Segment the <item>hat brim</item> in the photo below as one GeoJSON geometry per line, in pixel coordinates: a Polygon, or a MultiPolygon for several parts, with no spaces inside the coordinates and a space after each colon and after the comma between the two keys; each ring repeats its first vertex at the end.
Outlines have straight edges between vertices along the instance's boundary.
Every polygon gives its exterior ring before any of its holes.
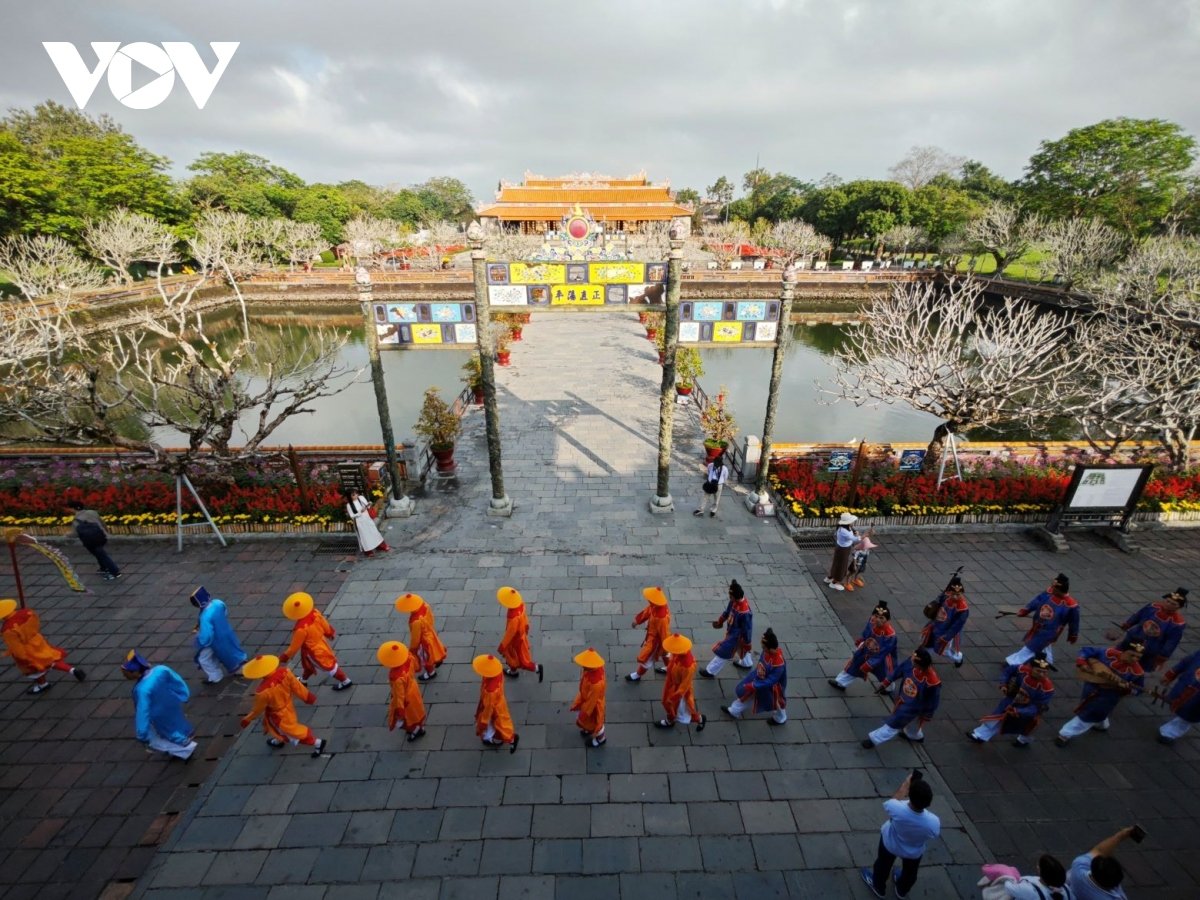
{"type": "Polygon", "coordinates": [[[498,675],[503,671],[503,667],[500,661],[496,657],[489,655],[481,655],[476,657],[472,662],[472,668],[479,675],[483,677],[494,677],[498,675]]]}
{"type": "Polygon", "coordinates": [[[692,641],[683,635],[673,634],[663,640],[663,647],[668,653],[675,654],[683,654],[689,652],[692,648],[692,641]]]}
{"type": "Polygon", "coordinates": [[[395,602],[395,608],[399,611],[405,613],[411,613],[417,611],[424,603],[423,598],[415,594],[406,594],[397,598],[395,602]]]}
{"type": "Polygon", "coordinates": [[[518,608],[524,604],[523,598],[519,591],[510,587],[503,587],[497,593],[497,600],[501,606],[511,609],[518,608]]]}
{"type": "Polygon", "coordinates": [[[647,587],[642,590],[642,595],[650,604],[658,606],[663,606],[667,605],[667,599],[661,587],[647,587]]]}
{"type": "Polygon", "coordinates": [[[581,667],[588,669],[592,669],[601,668],[605,665],[605,661],[601,655],[593,649],[589,649],[581,652],[574,657],[574,662],[581,667]]]}
{"type": "Polygon", "coordinates": [[[410,659],[410,652],[404,643],[397,641],[389,641],[380,646],[376,655],[378,660],[383,666],[391,668],[403,665],[410,659]]]}
{"type": "Polygon", "coordinates": [[[0,600],[0,619],[5,619],[14,613],[18,607],[18,602],[10,598],[6,599],[0,600]]]}
{"type": "Polygon", "coordinates": [[[258,679],[268,676],[277,670],[280,664],[279,657],[272,655],[261,655],[253,658],[244,664],[242,671],[243,676],[248,679],[258,679]]]}

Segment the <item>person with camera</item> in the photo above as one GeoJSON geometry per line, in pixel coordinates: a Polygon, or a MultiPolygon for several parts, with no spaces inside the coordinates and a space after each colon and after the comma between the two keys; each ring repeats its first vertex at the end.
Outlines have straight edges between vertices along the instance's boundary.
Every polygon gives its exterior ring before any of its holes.
{"type": "Polygon", "coordinates": [[[932,789],[919,770],[913,770],[900,786],[894,796],[883,804],[888,820],[882,825],[876,858],[872,866],[860,869],[861,877],[876,897],[884,899],[889,877],[894,878],[897,899],[905,900],[916,882],[921,859],[929,842],[940,836],[940,818],[928,809],[933,799],[932,789]],[[898,858],[901,864],[899,869],[892,868],[898,858]]]}
{"type": "Polygon", "coordinates": [[[1122,829],[1099,843],[1088,852],[1077,857],[1072,863],[1068,873],[1067,884],[1076,900],[1124,900],[1128,896],[1120,886],[1124,875],[1123,868],[1114,855],[1118,845],[1127,838],[1139,844],[1145,836],[1145,831],[1137,824],[1122,829]]]}
{"type": "Polygon", "coordinates": [[[702,486],[702,493],[700,506],[692,512],[694,516],[702,516],[707,510],[709,517],[716,517],[723,489],[728,480],[729,468],[726,464],[723,453],[707,465],[705,482],[702,486]],[[708,508],[711,501],[711,509],[708,508]]]}

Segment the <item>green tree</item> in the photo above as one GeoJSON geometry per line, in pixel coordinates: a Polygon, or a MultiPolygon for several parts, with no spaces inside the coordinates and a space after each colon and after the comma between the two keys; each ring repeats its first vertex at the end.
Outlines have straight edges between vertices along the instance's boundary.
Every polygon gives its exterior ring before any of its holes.
{"type": "Polygon", "coordinates": [[[291,217],[300,191],[306,185],[300,177],[260,156],[242,151],[232,153],[204,152],[187,168],[197,174],[185,184],[188,196],[193,206],[222,209],[258,217],[291,217]]]}
{"type": "Polygon", "coordinates": [[[1140,236],[1159,230],[1182,186],[1185,174],[1196,158],[1196,141],[1176,124],[1158,119],[1139,120],[1122,117],[1071,131],[1058,141],[1043,141],[1038,152],[1031,157],[1022,186],[1029,205],[1055,219],[1096,217],[1131,236],[1140,236]]]}
{"type": "Polygon", "coordinates": [[[362,215],[377,217],[381,216],[384,208],[393,193],[386,189],[367,184],[360,180],[353,180],[336,184],[335,188],[352,210],[351,216],[362,215]]]}
{"type": "Polygon", "coordinates": [[[957,186],[978,202],[983,203],[996,201],[1009,202],[1015,198],[1017,191],[1015,186],[990,170],[983,163],[973,160],[967,160],[962,164],[957,186]]]}
{"type": "Polygon", "coordinates": [[[935,180],[912,192],[910,203],[911,223],[921,228],[935,245],[954,232],[959,230],[982,210],[981,204],[965,191],[935,180]]]}
{"type": "Polygon", "coordinates": [[[343,225],[357,214],[355,207],[347,198],[341,189],[332,185],[314,184],[298,190],[291,217],[297,222],[316,223],[321,229],[322,237],[332,245],[341,242],[343,225]]]}
{"type": "Polygon", "coordinates": [[[417,227],[426,217],[426,212],[421,199],[415,191],[410,189],[402,189],[393,193],[385,203],[381,212],[381,216],[402,223],[411,228],[417,227]]]}
{"type": "Polygon", "coordinates": [[[452,177],[438,176],[412,187],[424,208],[423,221],[442,220],[461,223],[469,222],[474,216],[474,198],[464,183],[452,177]]]}

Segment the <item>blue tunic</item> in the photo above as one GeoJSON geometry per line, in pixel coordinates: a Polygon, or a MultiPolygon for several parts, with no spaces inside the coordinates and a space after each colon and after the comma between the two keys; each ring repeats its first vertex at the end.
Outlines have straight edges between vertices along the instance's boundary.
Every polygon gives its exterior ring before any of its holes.
{"type": "Polygon", "coordinates": [[[196,730],[185,718],[183,712],[183,703],[189,699],[190,694],[186,682],[168,666],[158,665],[148,670],[135,685],[132,693],[135,704],[135,721],[137,740],[144,742],[149,742],[151,726],[164,739],[179,744],[187,744],[196,730]]]}
{"type": "Polygon", "coordinates": [[[730,600],[718,622],[726,622],[726,634],[724,639],[713,645],[712,649],[715,655],[727,661],[735,656],[741,657],[751,649],[753,615],[749,608],[748,602],[743,598],[739,600],[730,600]]]}
{"type": "Polygon", "coordinates": [[[1043,650],[1055,642],[1061,633],[1064,627],[1068,628],[1068,636],[1073,639],[1078,635],[1080,624],[1079,608],[1076,600],[1068,595],[1056,596],[1046,592],[1042,592],[1023,607],[1021,613],[1032,618],[1032,625],[1025,638],[1024,645],[1035,653],[1043,650]]]}
{"type": "Polygon", "coordinates": [[[1173,712],[1179,717],[1190,723],[1200,722],[1200,649],[1179,661],[1164,677],[1172,684],[1166,697],[1173,712]]]}
{"type": "Polygon", "coordinates": [[[199,612],[199,628],[195,640],[197,651],[211,647],[218,659],[227,671],[233,673],[238,672],[247,659],[247,655],[240,645],[237,637],[228,620],[226,604],[222,600],[214,598],[199,612]]]}
{"type": "Polygon", "coordinates": [[[1127,693],[1139,694],[1144,686],[1144,671],[1139,663],[1125,664],[1120,659],[1120,651],[1114,648],[1084,647],[1078,658],[1078,662],[1093,659],[1098,660],[1106,665],[1132,688],[1128,692],[1089,682],[1085,682],[1080,702],[1075,711],[1079,719],[1087,723],[1098,723],[1104,721],[1127,693]]]}
{"type": "Polygon", "coordinates": [[[910,658],[897,668],[894,674],[885,684],[894,683],[900,685],[896,697],[896,705],[891,715],[884,723],[895,729],[903,728],[915,719],[920,719],[922,723],[931,719],[939,706],[941,685],[940,679],[932,667],[923,670],[915,668],[910,658]]]}
{"type": "Polygon", "coordinates": [[[1144,642],[1145,650],[1141,658],[1142,666],[1151,671],[1157,670],[1175,651],[1185,631],[1185,621],[1178,612],[1166,613],[1159,602],[1146,605],[1121,625],[1125,635],[1119,645],[1122,650],[1134,641],[1144,642]]]}
{"type": "Polygon", "coordinates": [[[947,647],[952,645],[955,652],[960,651],[961,633],[970,615],[969,607],[965,596],[959,595],[950,596],[944,592],[939,597],[938,616],[926,626],[922,634],[922,646],[931,647],[939,654],[945,654],[947,647]]]}
{"type": "Polygon", "coordinates": [[[763,651],[754,671],[739,682],[735,690],[736,695],[741,699],[753,693],[753,709],[757,712],[767,712],[786,708],[785,694],[787,681],[786,664],[780,651],[776,649],[763,651]]]}
{"type": "Polygon", "coordinates": [[[1032,668],[1028,663],[1020,666],[1005,666],[1001,682],[1007,692],[1015,691],[1011,696],[1007,694],[989,715],[983,717],[983,721],[1002,721],[1001,733],[1029,735],[1035,729],[1048,708],[1056,690],[1049,679],[1033,679],[1032,668]]]}
{"type": "Polygon", "coordinates": [[[866,678],[867,674],[874,674],[881,682],[890,678],[897,664],[897,636],[893,626],[889,623],[879,630],[874,629],[872,624],[868,621],[852,656],[843,670],[856,677],[866,678]]]}

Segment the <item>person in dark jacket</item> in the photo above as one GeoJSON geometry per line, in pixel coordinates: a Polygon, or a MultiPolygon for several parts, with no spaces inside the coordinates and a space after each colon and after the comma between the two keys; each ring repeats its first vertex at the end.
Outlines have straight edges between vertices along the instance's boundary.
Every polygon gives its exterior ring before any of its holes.
{"type": "Polygon", "coordinates": [[[67,506],[74,512],[73,529],[83,545],[96,559],[105,580],[110,581],[120,578],[122,574],[118,566],[105,549],[108,539],[108,534],[97,511],[85,508],[83,504],[77,501],[72,501],[67,506]]]}

